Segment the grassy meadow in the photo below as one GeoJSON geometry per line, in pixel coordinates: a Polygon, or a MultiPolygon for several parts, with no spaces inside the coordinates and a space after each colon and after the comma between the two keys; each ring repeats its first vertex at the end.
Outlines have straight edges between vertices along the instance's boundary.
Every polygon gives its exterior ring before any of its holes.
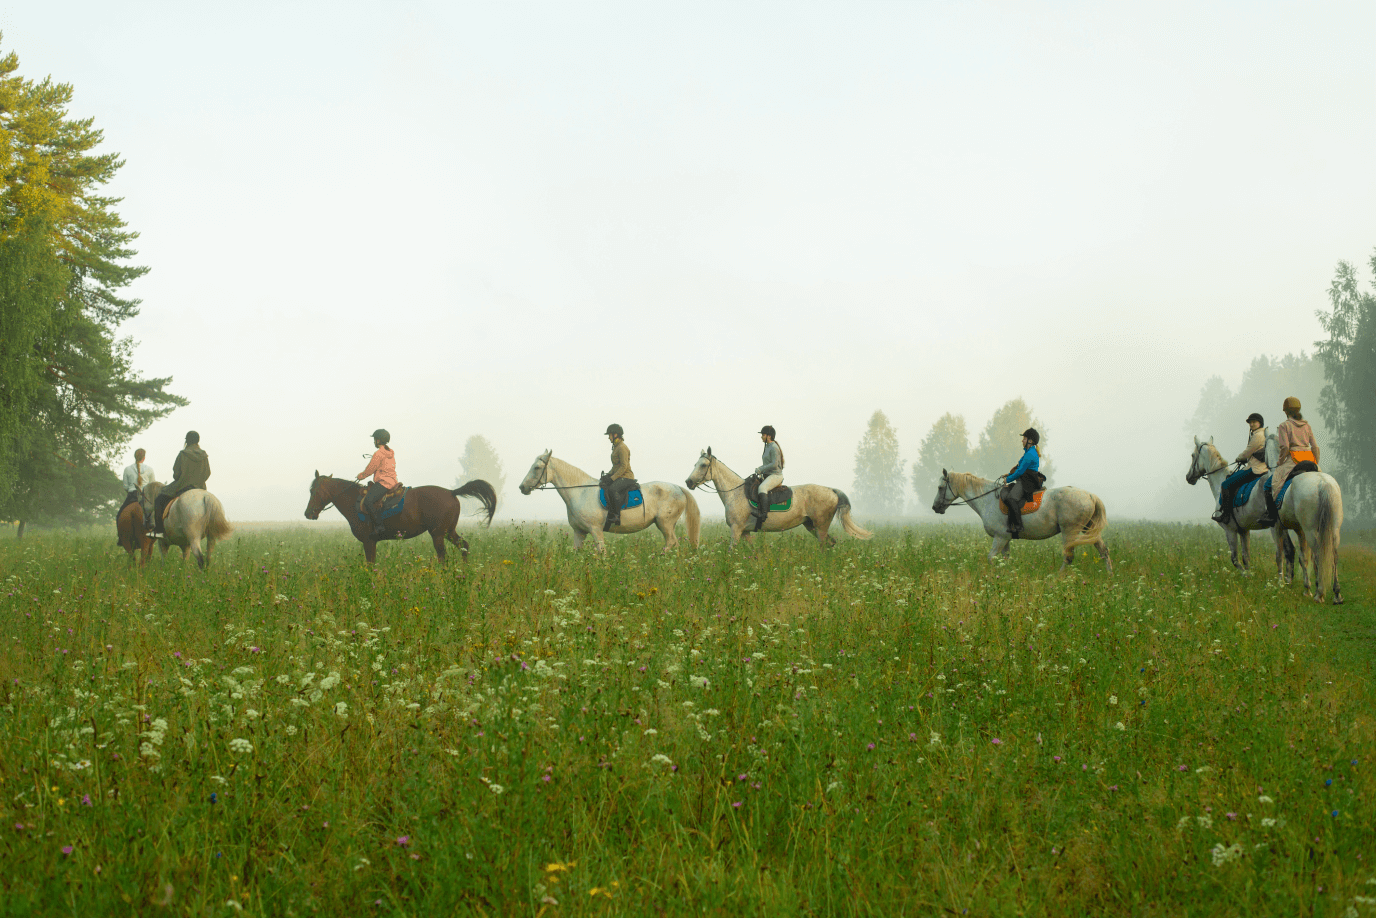
{"type": "Polygon", "coordinates": [[[1111,578],[1085,553],[1071,574],[1058,577],[1059,542],[1014,543],[1012,561],[990,566],[983,532],[955,526],[896,527],[823,553],[800,531],[730,554],[723,528],[706,526],[703,549],[662,555],[658,535],[614,539],[608,558],[572,553],[565,531],[536,524],[470,532],[471,562],[437,569],[427,540],[384,546],[372,571],[349,535],[322,527],[240,533],[222,545],[207,573],[172,556],[132,570],[109,534],[38,534],[0,541],[0,914],[92,915],[1089,915],[1376,915],[1376,806],[1373,795],[1376,552],[1371,539],[1347,535],[1342,556],[1345,607],[1319,606],[1277,582],[1265,549],[1250,579],[1231,571],[1222,537],[1213,528],[1115,523],[1106,533],[1117,569],[1111,578]]]}

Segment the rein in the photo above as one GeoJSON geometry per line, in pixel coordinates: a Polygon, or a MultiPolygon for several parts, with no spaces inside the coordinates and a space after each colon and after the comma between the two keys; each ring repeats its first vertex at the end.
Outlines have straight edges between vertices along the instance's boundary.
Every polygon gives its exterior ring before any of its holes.
{"type": "MultiPolygon", "coordinates": [[[[331,497],[321,505],[319,512],[322,512],[333,504],[340,509],[344,509],[337,504],[337,499],[352,487],[358,487],[358,482],[345,482],[345,487],[340,490],[335,496],[331,497]]],[[[344,481],[329,476],[325,476],[325,480],[330,481],[344,481]]]]}
{"type": "Polygon", "coordinates": [[[552,459],[552,452],[551,455],[545,459],[541,475],[541,483],[531,489],[532,491],[543,490],[556,490],[601,487],[600,482],[592,484],[558,486],[553,484],[549,480],[549,466],[552,459]]]}
{"type": "MultiPolygon", "coordinates": [[[[714,478],[709,478],[697,485],[710,493],[731,493],[746,487],[746,480],[742,480],[741,484],[734,487],[723,490],[716,485],[714,478]],[[706,487],[710,483],[712,487],[706,487]]],[[[709,468],[717,461],[715,456],[711,456],[709,463],[709,468]]]]}
{"type": "Polygon", "coordinates": [[[959,505],[969,505],[970,501],[978,499],[998,491],[1002,486],[996,484],[992,489],[969,498],[955,494],[948,481],[944,488],[951,490],[954,495],[947,505],[947,507],[959,505]]]}

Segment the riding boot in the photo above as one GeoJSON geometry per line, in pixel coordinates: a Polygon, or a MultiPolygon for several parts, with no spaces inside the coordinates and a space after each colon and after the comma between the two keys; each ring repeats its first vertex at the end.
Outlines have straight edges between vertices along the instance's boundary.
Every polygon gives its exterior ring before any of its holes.
{"type": "Polygon", "coordinates": [[[1010,505],[1008,513],[1008,527],[1011,539],[1019,539],[1023,527],[1021,520],[1021,508],[1010,505]]]}
{"type": "Polygon", "coordinates": [[[1266,488],[1264,493],[1267,509],[1267,514],[1266,519],[1260,521],[1263,526],[1268,528],[1275,526],[1279,519],[1279,512],[1274,497],[1269,488],[1266,488]]]}
{"type": "Polygon", "coordinates": [[[1221,495],[1219,505],[1212,516],[1213,521],[1222,524],[1226,524],[1228,516],[1228,506],[1231,502],[1231,495],[1225,493],[1221,495]]]}
{"type": "Polygon", "coordinates": [[[757,506],[755,510],[756,521],[754,529],[755,533],[761,531],[768,518],[769,510],[769,495],[762,491],[757,493],[757,506]]]}

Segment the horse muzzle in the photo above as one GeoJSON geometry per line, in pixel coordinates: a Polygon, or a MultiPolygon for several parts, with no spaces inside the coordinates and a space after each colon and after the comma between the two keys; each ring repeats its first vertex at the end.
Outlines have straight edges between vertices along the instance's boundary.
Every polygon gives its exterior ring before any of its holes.
{"type": "Polygon", "coordinates": [[[687,487],[691,490],[695,489],[697,487],[697,483],[690,478],[684,480],[687,487]]]}
{"type": "Polygon", "coordinates": [[[320,511],[308,509],[304,512],[304,516],[309,520],[318,520],[320,511]]]}

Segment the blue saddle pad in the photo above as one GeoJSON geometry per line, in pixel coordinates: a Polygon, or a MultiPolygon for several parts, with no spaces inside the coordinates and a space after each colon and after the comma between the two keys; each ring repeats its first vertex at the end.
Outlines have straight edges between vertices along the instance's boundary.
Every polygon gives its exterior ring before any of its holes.
{"type": "Polygon", "coordinates": [[[1285,482],[1282,486],[1280,491],[1277,497],[1276,504],[1278,510],[1283,504],[1288,489],[1298,476],[1292,474],[1285,482]]]}
{"type": "MultiPolygon", "coordinates": [[[[391,505],[384,508],[379,515],[379,521],[383,521],[400,514],[404,507],[405,503],[405,498],[403,495],[402,499],[391,505]]],[[[360,522],[368,522],[368,516],[362,512],[357,513],[360,522]]]]}
{"type": "MultiPolygon", "coordinates": [[[[641,506],[644,502],[643,494],[640,488],[627,492],[627,497],[623,509],[627,509],[641,506]]],[[[606,509],[607,503],[605,489],[599,488],[599,498],[602,508],[606,509]]]]}
{"type": "Polygon", "coordinates": [[[1239,508],[1245,506],[1248,502],[1254,489],[1259,482],[1264,482],[1268,488],[1271,478],[1270,474],[1259,478],[1253,478],[1239,488],[1234,497],[1234,507],[1239,508]]]}

